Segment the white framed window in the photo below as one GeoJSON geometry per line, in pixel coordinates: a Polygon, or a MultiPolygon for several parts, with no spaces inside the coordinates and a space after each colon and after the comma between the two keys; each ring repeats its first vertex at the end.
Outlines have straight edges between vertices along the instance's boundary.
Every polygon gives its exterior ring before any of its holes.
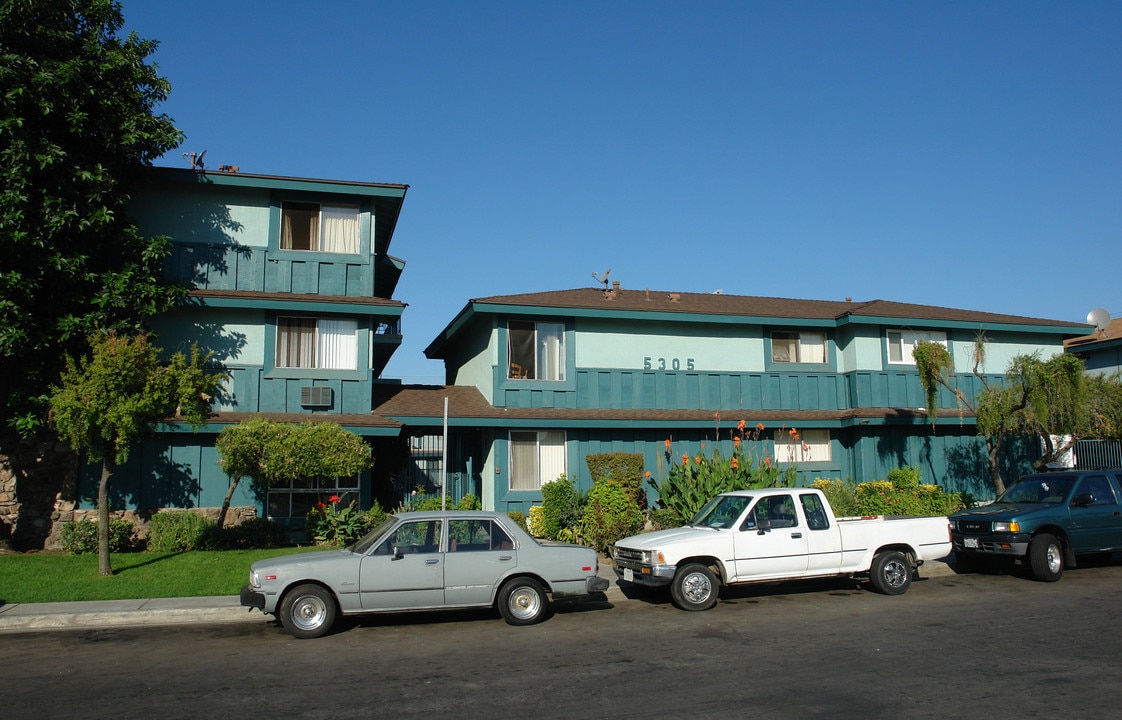
{"type": "Polygon", "coordinates": [[[337,497],[336,508],[342,509],[359,500],[359,475],[336,478],[304,478],[269,487],[267,495],[268,517],[272,519],[304,518],[312,507],[318,504],[331,505],[331,499],[337,497]]]}
{"type": "Polygon", "coordinates": [[[510,440],[509,477],[509,489],[514,491],[523,490],[536,491],[544,484],[556,480],[561,474],[566,473],[565,431],[511,431],[509,435],[510,440]]]}
{"type": "Polygon", "coordinates": [[[281,317],[277,319],[275,368],[305,368],[353,370],[357,369],[357,321],[346,319],[328,319],[281,317]]]}
{"type": "Polygon", "coordinates": [[[509,365],[507,377],[511,379],[532,379],[558,381],[565,381],[565,354],[564,327],[562,323],[523,321],[510,321],[507,328],[509,365]]]}
{"type": "Polygon", "coordinates": [[[892,364],[915,364],[913,353],[915,347],[919,342],[926,341],[935,342],[947,347],[946,333],[941,331],[888,330],[886,334],[888,354],[888,362],[892,364]]]}
{"type": "Polygon", "coordinates": [[[281,232],[280,249],[355,254],[359,252],[359,207],[323,205],[317,203],[283,202],[281,212],[281,232]]]}
{"type": "Polygon", "coordinates": [[[782,429],[775,432],[775,458],[778,463],[794,463],[827,462],[832,460],[830,431],[826,429],[810,429],[799,431],[792,429],[782,429]]]}
{"type": "Polygon", "coordinates": [[[810,363],[821,364],[826,362],[826,334],[819,332],[772,332],[771,336],[772,346],[772,361],[778,363],[810,363]]]}

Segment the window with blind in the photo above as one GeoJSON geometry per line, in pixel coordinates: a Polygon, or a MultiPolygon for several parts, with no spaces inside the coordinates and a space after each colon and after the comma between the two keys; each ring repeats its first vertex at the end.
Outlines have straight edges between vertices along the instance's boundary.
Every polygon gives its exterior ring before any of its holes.
{"type": "Polygon", "coordinates": [[[908,330],[888,330],[886,334],[888,362],[894,364],[915,364],[913,353],[915,346],[922,341],[928,341],[937,343],[947,347],[946,333],[941,331],[932,331],[920,332],[908,330]]]}
{"type": "Polygon", "coordinates": [[[775,437],[775,460],[780,463],[828,462],[832,459],[830,431],[826,429],[807,429],[800,432],[792,429],[776,430],[775,437]]]}
{"type": "Polygon", "coordinates": [[[508,378],[515,379],[531,379],[561,381],[565,380],[565,362],[564,325],[560,323],[540,322],[510,321],[508,325],[508,357],[509,361],[508,378]]]}
{"type": "Polygon", "coordinates": [[[316,203],[286,202],[282,204],[280,249],[355,254],[359,253],[359,207],[323,205],[316,203]]]}
{"type": "Polygon", "coordinates": [[[513,491],[523,490],[534,491],[539,490],[543,484],[553,481],[566,472],[565,431],[510,431],[509,489],[513,491]]]}
{"type": "Polygon", "coordinates": [[[821,364],[826,362],[826,334],[819,332],[773,332],[771,336],[772,346],[772,361],[779,363],[808,363],[821,364]]]}
{"type": "Polygon", "coordinates": [[[282,317],[277,319],[275,368],[309,368],[351,370],[357,369],[357,321],[351,320],[282,317]]]}

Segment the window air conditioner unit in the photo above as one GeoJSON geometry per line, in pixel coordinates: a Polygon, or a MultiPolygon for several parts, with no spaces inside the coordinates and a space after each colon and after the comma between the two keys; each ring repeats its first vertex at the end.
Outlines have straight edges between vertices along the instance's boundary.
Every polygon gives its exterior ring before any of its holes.
{"type": "Polygon", "coordinates": [[[305,407],[331,407],[333,397],[332,392],[332,388],[324,386],[310,386],[301,388],[301,405],[305,407]]]}

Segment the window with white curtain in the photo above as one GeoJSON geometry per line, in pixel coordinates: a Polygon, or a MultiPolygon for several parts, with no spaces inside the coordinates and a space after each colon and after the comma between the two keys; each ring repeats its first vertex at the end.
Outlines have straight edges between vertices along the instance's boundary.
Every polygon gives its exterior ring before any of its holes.
{"type": "Polygon", "coordinates": [[[345,319],[325,319],[281,317],[277,320],[275,368],[307,368],[353,370],[357,368],[357,321],[345,319]]]}
{"type": "Polygon", "coordinates": [[[543,484],[556,480],[561,474],[566,473],[565,431],[510,431],[509,490],[539,490],[543,484]]]}
{"type": "Polygon", "coordinates": [[[508,379],[531,379],[561,381],[565,380],[565,356],[564,327],[563,323],[515,321],[509,321],[508,326],[508,356],[509,360],[508,379]]]}
{"type": "Polygon", "coordinates": [[[824,333],[818,332],[773,332],[771,336],[772,344],[772,361],[779,363],[812,363],[821,364],[826,362],[826,337],[824,333]]]}
{"type": "Polygon", "coordinates": [[[809,429],[801,431],[791,428],[778,430],[775,434],[775,460],[779,463],[792,463],[825,462],[830,461],[832,456],[831,451],[830,433],[828,429],[809,429]]]}
{"type": "Polygon", "coordinates": [[[317,203],[283,202],[281,214],[281,249],[357,254],[359,250],[359,207],[323,205],[317,203]]]}
{"type": "Polygon", "coordinates": [[[947,347],[946,333],[941,331],[888,330],[886,334],[888,350],[888,362],[895,364],[915,364],[913,353],[915,347],[919,342],[926,341],[934,342],[947,347]]]}

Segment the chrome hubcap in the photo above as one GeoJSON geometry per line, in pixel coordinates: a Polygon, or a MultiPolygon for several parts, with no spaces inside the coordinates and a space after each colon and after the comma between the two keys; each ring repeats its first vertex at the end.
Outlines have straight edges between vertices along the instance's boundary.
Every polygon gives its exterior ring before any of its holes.
{"type": "Polygon", "coordinates": [[[904,563],[895,560],[886,564],[884,568],[884,577],[887,583],[893,587],[901,587],[907,580],[909,569],[904,563]]]}
{"type": "Polygon", "coordinates": [[[538,614],[541,604],[541,599],[538,593],[534,592],[531,588],[523,587],[517,589],[511,594],[508,605],[513,615],[523,620],[532,618],[538,614]]]}
{"type": "Polygon", "coordinates": [[[699,604],[707,601],[712,592],[712,586],[707,577],[700,573],[693,573],[683,578],[682,585],[683,595],[691,604],[699,604]]]}
{"type": "Polygon", "coordinates": [[[1053,544],[1048,547],[1046,559],[1048,568],[1051,573],[1056,573],[1060,570],[1062,562],[1062,558],[1059,547],[1053,544]]]}
{"type": "Polygon", "coordinates": [[[309,596],[301,598],[295,603],[292,615],[292,621],[295,626],[303,630],[312,630],[321,626],[325,619],[327,611],[326,606],[317,598],[309,596]]]}

